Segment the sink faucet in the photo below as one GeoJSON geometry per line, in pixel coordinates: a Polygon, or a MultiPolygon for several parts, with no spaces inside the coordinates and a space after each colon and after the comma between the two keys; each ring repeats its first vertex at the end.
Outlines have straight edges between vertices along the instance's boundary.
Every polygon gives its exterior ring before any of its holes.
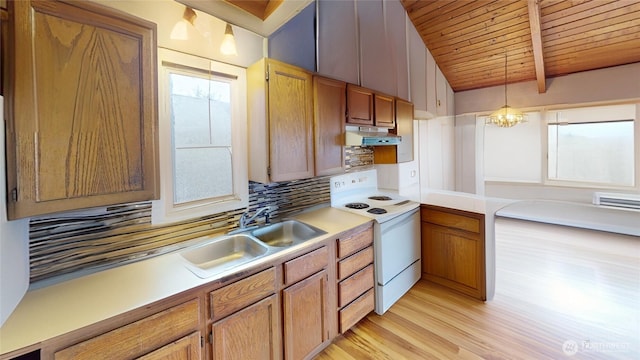
{"type": "Polygon", "coordinates": [[[255,211],[255,213],[251,216],[249,216],[249,212],[248,211],[242,214],[239,221],[239,225],[240,229],[242,229],[246,228],[248,224],[249,224],[256,218],[264,213],[265,221],[266,224],[269,224],[269,211],[273,210],[272,209],[271,206],[266,206],[255,211]]]}

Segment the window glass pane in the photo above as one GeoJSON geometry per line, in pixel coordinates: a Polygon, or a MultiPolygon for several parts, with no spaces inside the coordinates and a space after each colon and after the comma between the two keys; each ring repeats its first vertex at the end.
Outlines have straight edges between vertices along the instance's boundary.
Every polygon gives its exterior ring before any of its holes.
{"type": "Polygon", "coordinates": [[[548,178],[554,180],[562,180],[630,186],[634,186],[634,121],[579,123],[572,123],[560,125],[552,124],[548,125],[548,178]]]}
{"type": "Polygon", "coordinates": [[[175,150],[174,193],[174,203],[178,204],[202,199],[219,197],[233,194],[233,189],[231,173],[222,174],[220,169],[231,169],[231,154],[229,148],[186,148],[175,150]]]}
{"type": "Polygon", "coordinates": [[[174,172],[174,204],[182,204],[188,202],[233,195],[231,147],[231,85],[229,80],[211,78],[206,75],[189,75],[170,73],[170,79],[174,172]]]}
{"type": "Polygon", "coordinates": [[[175,146],[194,145],[208,145],[211,143],[210,139],[209,100],[209,80],[191,76],[187,76],[176,74],[171,74],[170,79],[171,101],[171,109],[173,129],[173,138],[175,146]]]}

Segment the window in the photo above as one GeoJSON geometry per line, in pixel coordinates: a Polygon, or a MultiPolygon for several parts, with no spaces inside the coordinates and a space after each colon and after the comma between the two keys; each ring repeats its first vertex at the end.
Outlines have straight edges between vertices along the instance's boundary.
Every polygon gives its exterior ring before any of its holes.
{"type": "Polygon", "coordinates": [[[547,148],[548,152],[547,167],[547,176],[548,182],[560,184],[564,183],[611,187],[631,187],[635,186],[636,161],[635,138],[636,128],[636,105],[619,105],[554,111],[547,112],[547,148]]]}
{"type": "Polygon", "coordinates": [[[247,207],[248,192],[246,142],[242,141],[246,136],[246,82],[244,69],[194,56],[159,48],[160,61],[159,84],[160,92],[159,107],[160,163],[162,198],[154,203],[152,219],[154,223],[182,220],[247,207]]]}

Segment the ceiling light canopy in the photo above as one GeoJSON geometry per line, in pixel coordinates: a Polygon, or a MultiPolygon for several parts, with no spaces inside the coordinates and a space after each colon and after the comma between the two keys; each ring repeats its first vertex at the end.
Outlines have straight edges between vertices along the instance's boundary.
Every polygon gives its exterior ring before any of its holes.
{"type": "Polygon", "coordinates": [[[485,123],[501,127],[512,127],[520,123],[527,121],[527,115],[520,111],[509,106],[507,100],[507,53],[505,48],[505,65],[504,78],[505,82],[504,93],[505,105],[490,115],[485,123]]]}

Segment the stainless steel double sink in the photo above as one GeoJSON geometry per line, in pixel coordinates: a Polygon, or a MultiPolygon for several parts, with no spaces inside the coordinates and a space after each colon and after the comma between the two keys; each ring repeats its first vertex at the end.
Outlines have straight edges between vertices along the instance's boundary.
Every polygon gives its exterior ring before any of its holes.
{"type": "Polygon", "coordinates": [[[312,226],[296,220],[288,220],[255,228],[249,228],[245,230],[236,230],[231,234],[213,238],[212,241],[187,248],[179,253],[187,262],[187,268],[200,278],[207,278],[231,269],[246,265],[253,261],[293,246],[300,244],[317,237],[326,234],[326,232],[312,226]]]}

